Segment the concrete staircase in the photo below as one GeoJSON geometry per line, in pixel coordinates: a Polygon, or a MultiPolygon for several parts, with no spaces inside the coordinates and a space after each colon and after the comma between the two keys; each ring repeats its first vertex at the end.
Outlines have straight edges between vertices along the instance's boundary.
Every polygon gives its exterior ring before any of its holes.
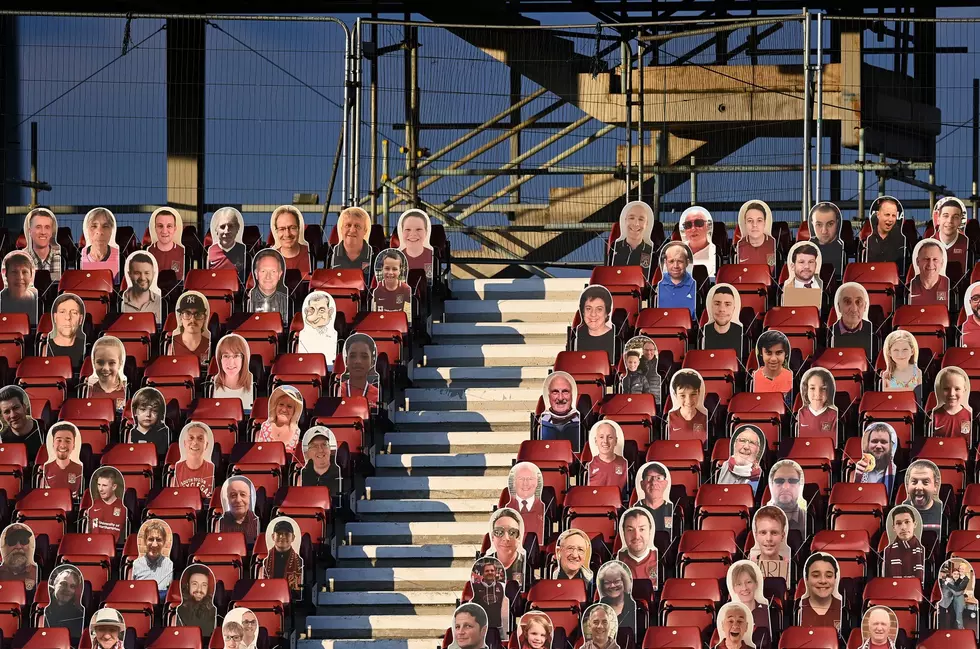
{"type": "Polygon", "coordinates": [[[391,413],[395,430],[386,434],[383,447],[376,457],[377,476],[368,478],[355,504],[356,520],[347,524],[336,568],[327,570],[318,596],[317,615],[307,618],[308,635],[299,644],[340,649],[435,649],[441,641],[488,528],[489,516],[507,484],[507,477],[521,442],[529,437],[529,414],[536,406],[544,380],[558,352],[565,348],[566,328],[576,309],[586,279],[458,280],[453,283],[454,300],[446,302],[444,321],[433,324],[433,345],[425,346],[422,360],[409,371],[413,386],[404,392],[404,409],[391,413]]]}

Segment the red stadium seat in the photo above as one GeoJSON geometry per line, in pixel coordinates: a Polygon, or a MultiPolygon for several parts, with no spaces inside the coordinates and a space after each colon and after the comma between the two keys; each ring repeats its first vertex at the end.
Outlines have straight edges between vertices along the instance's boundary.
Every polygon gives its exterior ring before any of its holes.
{"type": "Polygon", "coordinates": [[[685,627],[673,626],[669,627],[651,626],[646,629],[642,644],[642,649],[699,649],[703,646],[701,638],[701,629],[693,626],[685,627]]]}
{"type": "Polygon", "coordinates": [[[327,487],[304,487],[290,486],[280,502],[274,507],[273,516],[289,516],[296,521],[304,535],[309,535],[312,544],[317,547],[329,541],[329,523],[331,507],[331,496],[327,487]]]}
{"type": "Polygon", "coordinates": [[[778,649],[838,649],[838,631],[831,627],[790,627],[783,630],[781,634],[778,649]]]}

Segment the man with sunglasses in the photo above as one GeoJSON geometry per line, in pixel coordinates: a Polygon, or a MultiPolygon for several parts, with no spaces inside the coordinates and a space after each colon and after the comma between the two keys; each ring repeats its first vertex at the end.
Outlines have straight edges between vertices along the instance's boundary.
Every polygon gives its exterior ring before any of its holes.
{"type": "Polygon", "coordinates": [[[178,325],[173,337],[171,354],[177,355],[199,356],[203,365],[210,361],[210,338],[207,327],[208,306],[201,295],[189,292],[182,295],[178,301],[176,310],[178,325]]]}
{"type": "Polygon", "coordinates": [[[32,530],[24,524],[15,523],[8,526],[0,536],[0,577],[0,581],[22,581],[26,590],[33,590],[38,580],[38,567],[33,558],[34,542],[32,530]]]}
{"type": "Polygon", "coordinates": [[[771,495],[771,501],[766,505],[774,505],[778,507],[785,513],[789,523],[789,529],[798,531],[805,536],[806,522],[806,503],[802,496],[805,481],[803,469],[795,462],[791,460],[781,460],[773,465],[769,478],[769,488],[771,495]]]}

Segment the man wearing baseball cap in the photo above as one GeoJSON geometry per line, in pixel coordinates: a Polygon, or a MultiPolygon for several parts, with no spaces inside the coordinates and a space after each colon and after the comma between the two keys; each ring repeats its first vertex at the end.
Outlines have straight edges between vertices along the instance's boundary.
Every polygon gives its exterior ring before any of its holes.
{"type": "Polygon", "coordinates": [[[179,298],[176,309],[178,324],[173,336],[171,351],[171,355],[183,355],[198,356],[204,365],[210,360],[210,339],[207,328],[209,311],[207,301],[201,294],[194,292],[186,292],[179,298]]]}
{"type": "Polygon", "coordinates": [[[104,608],[97,611],[92,617],[89,628],[93,649],[97,647],[101,649],[123,649],[126,625],[120,612],[111,608],[104,608]]]}
{"type": "Polygon", "coordinates": [[[302,560],[292,546],[295,536],[293,525],[289,520],[280,520],[273,526],[272,537],[274,544],[263,564],[264,579],[287,579],[290,590],[297,591],[302,588],[303,566],[302,560]]]}
{"type": "Polygon", "coordinates": [[[307,461],[301,473],[301,483],[303,487],[316,486],[324,486],[328,487],[332,496],[339,494],[341,490],[341,478],[340,469],[332,456],[329,436],[325,427],[317,427],[309,430],[307,435],[311,434],[304,445],[304,456],[307,461]]]}

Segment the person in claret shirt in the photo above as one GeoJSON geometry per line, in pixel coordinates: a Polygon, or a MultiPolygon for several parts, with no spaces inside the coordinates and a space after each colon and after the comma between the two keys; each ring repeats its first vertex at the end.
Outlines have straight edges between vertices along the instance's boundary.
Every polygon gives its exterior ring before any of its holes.
{"type": "Polygon", "coordinates": [[[757,563],[765,577],[776,577],[785,578],[788,587],[790,581],[790,574],[789,569],[791,550],[787,542],[789,530],[787,515],[776,505],[768,505],[760,508],[753,517],[752,532],[754,544],[749,553],[749,559],[757,563]]]}
{"type": "Polygon", "coordinates": [[[730,601],[740,603],[746,606],[752,614],[753,623],[756,628],[770,629],[769,601],[764,597],[764,578],[758,565],[752,561],[743,559],[732,564],[728,571],[726,578],[730,601]]]}
{"type": "Polygon", "coordinates": [[[820,627],[832,627],[840,631],[843,604],[843,599],[839,591],[840,572],[838,562],[832,555],[816,551],[805,561],[804,570],[805,592],[801,600],[800,609],[799,626],[820,627]]]}
{"type": "Polygon", "coordinates": [[[697,439],[707,444],[707,411],[704,405],[705,392],[703,379],[697,371],[692,369],[680,369],[672,377],[670,386],[672,409],[668,412],[667,423],[667,439],[697,439]]]}
{"type": "Polygon", "coordinates": [[[178,300],[176,309],[177,321],[177,328],[173,331],[169,351],[170,355],[181,355],[198,356],[203,366],[210,361],[210,336],[208,332],[208,325],[210,313],[208,300],[201,294],[195,291],[188,291],[181,295],[178,300]]]}
{"type": "Polygon", "coordinates": [[[273,248],[282,255],[287,270],[297,270],[303,279],[311,274],[311,258],[308,244],[305,239],[305,224],[303,216],[299,209],[291,205],[284,205],[277,208],[272,214],[270,221],[270,227],[275,244],[273,248]]]}
{"type": "Polygon", "coordinates": [[[882,576],[896,578],[915,578],[924,583],[925,548],[921,542],[922,522],[920,515],[913,507],[906,505],[898,505],[890,511],[886,521],[886,528],[889,544],[884,551],[882,561],[882,576]]]}
{"type": "Polygon", "coordinates": [[[622,562],[630,568],[633,578],[650,580],[654,591],[658,588],[659,579],[658,556],[658,551],[654,544],[654,536],[656,531],[652,515],[644,507],[632,507],[623,514],[620,521],[619,531],[622,548],[615,558],[622,562]]]}
{"type": "Polygon", "coordinates": [[[92,504],[85,514],[88,522],[87,532],[104,532],[111,533],[117,545],[120,538],[125,538],[128,533],[128,510],[122,500],[125,493],[125,484],[123,476],[117,468],[109,466],[102,466],[93,473],[89,488],[92,500],[92,504]]]}
{"type": "Polygon", "coordinates": [[[207,261],[209,269],[221,269],[232,268],[236,270],[240,281],[244,283],[247,275],[246,256],[246,247],[243,241],[244,220],[241,214],[237,209],[230,207],[223,207],[216,211],[212,216],[210,229],[213,243],[209,248],[207,261]]]}
{"type": "Polygon", "coordinates": [[[428,281],[432,282],[434,275],[433,248],[430,243],[431,223],[428,214],[421,210],[412,208],[406,211],[398,218],[397,229],[400,244],[398,248],[404,252],[408,260],[410,270],[418,269],[424,271],[428,281]]]}
{"type": "Polygon", "coordinates": [[[146,249],[156,260],[159,271],[169,270],[174,272],[178,281],[183,280],[185,268],[185,248],[181,245],[183,226],[182,218],[178,210],[163,206],[152,213],[149,220],[149,231],[152,244],[146,249]]]}
{"type": "Polygon", "coordinates": [[[214,439],[211,429],[205,424],[198,422],[190,422],[184,427],[179,437],[180,460],[176,464],[174,468],[174,475],[171,486],[178,487],[198,487],[204,500],[210,499],[214,488],[214,464],[208,460],[212,455],[214,439]]]}
{"type": "Polygon", "coordinates": [[[921,387],[923,379],[922,372],[917,365],[919,351],[916,339],[910,332],[903,330],[895,330],[886,337],[883,346],[883,354],[886,364],[886,369],[881,373],[882,391],[910,391],[914,393],[917,401],[921,402],[921,387]]]}
{"type": "Polygon", "coordinates": [[[625,488],[628,478],[628,464],[623,456],[624,438],[619,424],[611,420],[601,420],[593,426],[589,436],[590,449],[593,456],[588,465],[587,473],[589,486],[616,486],[621,490],[625,488]]]}
{"type": "Polygon", "coordinates": [[[753,391],[758,393],[771,392],[783,393],[787,405],[791,404],[793,381],[793,374],[789,367],[791,349],[788,337],[778,330],[768,330],[761,334],[757,342],[757,353],[760,366],[753,374],[753,391]]]}
{"type": "Polygon", "coordinates": [[[966,318],[961,327],[961,344],[965,347],[980,347],[980,281],[970,285],[966,290],[963,301],[966,318]]]}
{"type": "Polygon", "coordinates": [[[96,341],[93,345],[91,353],[93,372],[86,380],[87,398],[108,398],[113,400],[117,411],[122,409],[125,403],[127,387],[127,379],[124,372],[126,355],[125,347],[121,340],[112,336],[104,336],[96,341]]]}
{"type": "Polygon", "coordinates": [[[967,266],[970,243],[969,239],[961,230],[964,224],[967,212],[965,204],[959,199],[955,197],[944,197],[937,202],[933,210],[933,221],[936,229],[933,238],[939,241],[946,251],[948,262],[959,265],[960,270],[965,270],[967,266]]]}
{"type": "Polygon", "coordinates": [[[761,264],[768,265],[771,271],[775,270],[776,257],[776,240],[771,236],[772,224],[772,215],[769,206],[761,200],[749,200],[741,206],[738,216],[738,222],[741,238],[736,245],[736,260],[738,264],[761,264]]]}
{"type": "Polygon", "coordinates": [[[933,239],[924,239],[917,243],[913,252],[913,266],[915,275],[909,284],[909,295],[908,304],[913,306],[930,305],[935,304],[948,305],[950,283],[946,275],[947,261],[946,250],[939,242],[933,239]]]}
{"type": "Polygon", "coordinates": [[[412,288],[407,284],[408,272],[408,261],[404,253],[397,249],[390,248],[379,253],[375,261],[375,274],[377,285],[373,293],[373,310],[380,312],[392,312],[405,311],[410,321],[412,317],[412,288]]]}
{"type": "Polygon", "coordinates": [[[935,395],[938,406],[932,411],[932,419],[933,437],[961,437],[965,439],[968,447],[972,447],[972,422],[973,416],[972,409],[968,406],[971,388],[969,376],[960,368],[951,366],[941,369],[935,380],[935,395]]]}
{"type": "Polygon", "coordinates": [[[75,499],[80,498],[84,488],[83,479],[83,469],[79,456],[82,442],[80,433],[76,426],[69,422],[58,422],[49,429],[47,440],[47,453],[49,460],[43,465],[42,480],[42,488],[68,488],[75,499]]]}
{"type": "Polygon", "coordinates": [[[836,393],[835,379],[830,371],[824,368],[811,368],[802,377],[800,383],[800,394],[803,406],[797,414],[797,435],[803,437],[827,436],[837,440],[838,434],[838,410],[834,404],[836,393]]]}

